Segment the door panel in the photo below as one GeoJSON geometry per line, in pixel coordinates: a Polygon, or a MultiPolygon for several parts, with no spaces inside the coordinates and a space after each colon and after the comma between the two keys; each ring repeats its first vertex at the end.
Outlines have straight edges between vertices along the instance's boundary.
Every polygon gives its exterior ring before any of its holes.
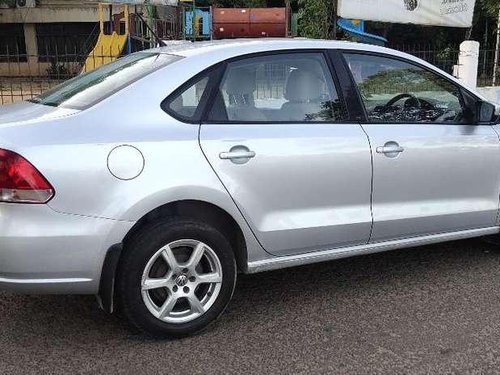
{"type": "Polygon", "coordinates": [[[371,241],[373,242],[436,233],[494,226],[498,209],[500,178],[500,149],[498,136],[490,126],[457,125],[403,124],[379,125],[372,124],[364,126],[373,147],[373,215],[374,223],[371,241]],[[397,155],[377,153],[375,148],[383,146],[389,142],[395,142],[404,150],[397,155]]]}
{"type": "Polygon", "coordinates": [[[473,125],[475,108],[477,99],[441,73],[412,61],[380,54],[345,53],[344,57],[365,108],[367,124],[363,125],[372,145],[373,163],[373,183],[372,208],[374,221],[371,242],[495,226],[498,208],[500,180],[500,147],[499,138],[491,126],[473,125]]]}
{"type": "Polygon", "coordinates": [[[308,50],[245,57],[228,63],[216,90],[206,124],[200,126],[200,145],[208,160],[265,249],[274,255],[287,255],[367,243],[372,223],[370,203],[371,193],[371,157],[368,138],[358,123],[347,123],[347,110],[338,94],[324,52],[308,50]]]}
{"type": "Polygon", "coordinates": [[[368,241],[372,221],[370,209],[371,177],[371,158],[368,140],[361,127],[356,124],[247,124],[243,125],[221,124],[201,125],[200,143],[208,160],[234,200],[263,246],[268,251],[277,255],[291,254],[343,246],[364,244],[368,241]],[[230,160],[224,152],[250,151],[255,153],[255,157],[230,160]]]}

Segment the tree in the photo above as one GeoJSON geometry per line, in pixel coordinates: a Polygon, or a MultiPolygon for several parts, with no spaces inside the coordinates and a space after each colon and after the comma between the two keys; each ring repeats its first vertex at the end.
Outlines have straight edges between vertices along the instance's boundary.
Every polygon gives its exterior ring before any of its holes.
{"type": "Polygon", "coordinates": [[[500,9],[500,2],[497,0],[478,0],[482,9],[489,15],[495,17],[497,17],[500,9]]]}
{"type": "MultiPolygon", "coordinates": [[[[375,22],[368,22],[367,27],[377,34],[381,34],[389,39],[392,44],[411,44],[422,43],[422,41],[433,41],[427,44],[449,44],[451,40],[453,44],[459,44],[462,40],[470,38],[472,32],[472,38],[480,40],[484,36],[485,22],[489,20],[496,23],[500,6],[500,0],[476,0],[476,6],[474,20],[474,27],[466,32],[456,28],[430,27],[415,25],[403,25],[375,22]]],[[[299,10],[299,32],[301,36],[316,38],[332,39],[334,27],[334,0],[298,0],[293,2],[292,7],[297,6],[299,10]]],[[[490,32],[494,32],[494,28],[490,28],[490,32]]]]}
{"type": "Polygon", "coordinates": [[[16,4],[15,0],[0,0],[0,6],[2,5],[6,5],[7,7],[12,8],[16,6],[16,4]]]}
{"type": "Polygon", "coordinates": [[[299,35],[311,38],[329,39],[333,38],[334,26],[335,10],[334,1],[330,0],[298,0],[299,14],[298,12],[299,24],[299,35]]]}

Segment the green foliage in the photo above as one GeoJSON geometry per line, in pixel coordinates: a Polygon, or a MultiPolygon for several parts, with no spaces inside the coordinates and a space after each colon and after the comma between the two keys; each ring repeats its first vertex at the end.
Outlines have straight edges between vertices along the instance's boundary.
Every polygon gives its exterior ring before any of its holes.
{"type": "Polygon", "coordinates": [[[436,55],[436,59],[440,61],[449,61],[454,60],[455,56],[455,51],[452,46],[447,46],[437,51],[436,55]]]}
{"type": "MultiPolygon", "coordinates": [[[[413,45],[417,44],[428,45],[450,45],[454,48],[466,38],[483,41],[486,22],[490,22],[489,33],[493,34],[498,16],[500,5],[500,0],[476,0],[476,5],[474,19],[474,26],[467,35],[465,29],[423,26],[419,25],[367,22],[368,31],[388,38],[391,45],[413,45]]],[[[332,39],[334,28],[333,22],[334,18],[334,0],[290,0],[290,4],[293,10],[298,11],[299,31],[300,36],[312,38],[332,39]]],[[[287,0],[196,0],[197,5],[202,6],[210,5],[222,7],[284,7],[287,0]]],[[[490,42],[493,38],[489,37],[488,47],[492,49],[490,42]]],[[[447,54],[448,50],[442,53],[447,54]]]]}
{"type": "Polygon", "coordinates": [[[14,0],[0,0],[0,5],[6,5],[8,7],[12,8],[16,6],[16,1],[14,0]]]}
{"type": "Polygon", "coordinates": [[[487,13],[489,15],[494,17],[498,17],[498,13],[500,9],[500,1],[498,0],[477,0],[480,4],[483,11],[487,13]]]}
{"type": "Polygon", "coordinates": [[[333,30],[334,26],[333,23],[335,11],[333,0],[298,0],[299,14],[298,12],[299,31],[300,35],[306,37],[310,38],[331,39],[333,35],[333,30]]]}

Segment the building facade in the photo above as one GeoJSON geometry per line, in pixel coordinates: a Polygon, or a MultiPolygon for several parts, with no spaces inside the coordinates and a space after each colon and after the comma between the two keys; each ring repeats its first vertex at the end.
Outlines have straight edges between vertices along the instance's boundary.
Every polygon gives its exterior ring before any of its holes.
{"type": "Polygon", "coordinates": [[[68,61],[76,59],[79,54],[83,54],[91,48],[99,32],[98,27],[98,19],[97,4],[74,0],[63,1],[59,0],[5,0],[0,2],[0,76],[34,76],[37,72],[45,73],[54,59],[68,61]]]}

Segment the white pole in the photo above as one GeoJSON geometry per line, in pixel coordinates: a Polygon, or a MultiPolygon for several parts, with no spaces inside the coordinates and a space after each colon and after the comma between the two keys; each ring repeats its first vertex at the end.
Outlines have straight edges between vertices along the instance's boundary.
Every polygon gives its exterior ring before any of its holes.
{"type": "Polygon", "coordinates": [[[499,9],[499,14],[497,26],[497,36],[495,52],[495,56],[493,73],[492,86],[496,86],[496,79],[499,61],[500,47],[500,11],[499,9]]]}
{"type": "Polygon", "coordinates": [[[473,41],[468,41],[461,42],[460,46],[460,50],[458,62],[458,73],[457,78],[465,84],[470,87],[474,89],[477,87],[478,68],[479,49],[480,45],[479,42],[473,41]]]}

